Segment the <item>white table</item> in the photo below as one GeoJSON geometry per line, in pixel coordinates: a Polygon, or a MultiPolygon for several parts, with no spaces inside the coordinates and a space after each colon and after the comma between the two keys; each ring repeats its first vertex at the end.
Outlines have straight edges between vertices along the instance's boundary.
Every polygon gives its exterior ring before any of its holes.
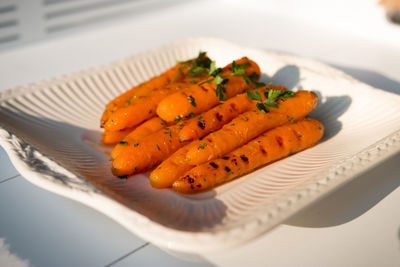
{"type": "MultiPolygon", "coordinates": [[[[3,149],[0,149],[0,265],[7,265],[13,262],[19,266],[30,264],[37,266],[102,266],[110,264],[114,266],[291,266],[400,266],[400,155],[396,155],[287,221],[258,239],[242,246],[222,253],[202,255],[197,258],[197,263],[189,262],[172,256],[130,233],[112,220],[97,212],[76,202],[45,191],[27,182],[13,167],[3,149]]],[[[373,86],[395,93],[400,94],[400,27],[389,25],[384,21],[382,11],[375,7],[375,1],[351,1],[349,7],[342,0],[331,6],[327,2],[323,5],[311,0],[305,2],[309,6],[302,7],[294,1],[287,0],[282,3],[247,1],[245,7],[238,1],[195,1],[130,17],[126,17],[83,30],[70,32],[49,40],[32,43],[0,52],[0,90],[101,64],[178,39],[200,36],[211,36],[229,40],[248,46],[297,54],[322,60],[373,86]],[[347,9],[365,3],[356,14],[350,14],[347,9]],[[340,13],[322,13],[331,9],[340,13]]]]}

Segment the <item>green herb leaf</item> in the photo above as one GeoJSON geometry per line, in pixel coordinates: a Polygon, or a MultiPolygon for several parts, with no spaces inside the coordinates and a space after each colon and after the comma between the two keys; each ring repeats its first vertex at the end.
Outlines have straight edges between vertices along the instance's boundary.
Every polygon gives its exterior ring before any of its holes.
{"type": "Polygon", "coordinates": [[[225,101],[226,99],[225,95],[223,94],[226,92],[226,88],[220,84],[218,84],[216,90],[216,94],[220,102],[221,101],[225,101]]]}
{"type": "Polygon", "coordinates": [[[223,83],[224,80],[225,79],[218,75],[216,76],[215,76],[212,82],[215,84],[219,85],[219,84],[223,83]]]}
{"type": "Polygon", "coordinates": [[[269,111],[269,109],[265,104],[261,103],[257,103],[256,106],[260,111],[264,113],[268,113],[269,111]]]}
{"type": "Polygon", "coordinates": [[[278,108],[278,104],[276,103],[274,99],[271,99],[269,98],[267,99],[263,102],[266,106],[276,108],[278,108]]]}
{"type": "Polygon", "coordinates": [[[186,118],[190,118],[196,115],[192,112],[185,116],[186,118]]]}
{"type": "Polygon", "coordinates": [[[136,147],[140,144],[138,143],[136,143],[135,142],[134,147],[136,147]]]}
{"type": "Polygon", "coordinates": [[[122,145],[128,145],[128,142],[126,141],[120,141],[119,144],[122,145]]]}
{"type": "Polygon", "coordinates": [[[241,76],[245,75],[246,71],[245,71],[247,66],[249,65],[247,63],[243,64],[236,64],[236,63],[234,60],[232,63],[232,74],[234,75],[241,76]]]}
{"type": "Polygon", "coordinates": [[[213,76],[212,75],[217,68],[216,67],[216,61],[212,61],[210,65],[210,68],[208,74],[209,76],[213,76]]]}
{"type": "Polygon", "coordinates": [[[191,96],[188,96],[187,98],[191,105],[195,107],[196,107],[195,99],[191,96]]]}
{"type": "Polygon", "coordinates": [[[252,100],[263,102],[262,101],[262,99],[261,94],[257,91],[248,91],[250,90],[246,91],[247,95],[251,101],[252,100]]]}
{"type": "Polygon", "coordinates": [[[207,146],[207,143],[203,143],[205,144],[202,144],[198,146],[198,150],[203,149],[207,146]]]}
{"type": "Polygon", "coordinates": [[[180,120],[183,118],[179,115],[175,117],[174,120],[176,122],[180,121],[180,120]]]}

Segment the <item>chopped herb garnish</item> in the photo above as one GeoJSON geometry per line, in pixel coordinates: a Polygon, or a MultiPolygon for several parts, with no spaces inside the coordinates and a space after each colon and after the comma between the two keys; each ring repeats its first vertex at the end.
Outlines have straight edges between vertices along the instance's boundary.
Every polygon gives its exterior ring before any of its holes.
{"type": "Polygon", "coordinates": [[[248,96],[250,100],[260,101],[261,103],[262,99],[261,94],[257,91],[246,91],[247,95],[248,96]]]}
{"type": "Polygon", "coordinates": [[[168,123],[168,122],[162,119],[161,118],[162,123],[161,121],[161,125],[167,125],[168,123]]]}
{"type": "Polygon", "coordinates": [[[129,97],[126,101],[127,104],[131,104],[132,97],[129,97]]]}
{"type": "Polygon", "coordinates": [[[269,112],[269,108],[263,103],[257,103],[256,106],[260,111],[264,113],[268,113],[269,112]]]}
{"type": "Polygon", "coordinates": [[[160,147],[156,144],[157,149],[160,151],[160,147]]]}
{"type": "Polygon", "coordinates": [[[197,115],[197,117],[199,120],[202,119],[202,115],[197,115]]]}
{"type": "Polygon", "coordinates": [[[198,150],[203,149],[207,146],[207,143],[205,143],[203,144],[198,146],[198,150]]]}
{"type": "Polygon", "coordinates": [[[119,144],[122,145],[128,145],[128,142],[126,141],[120,141],[119,144]]]}
{"type": "Polygon", "coordinates": [[[195,80],[194,80],[190,82],[193,84],[197,84],[199,82],[195,80]]]}
{"type": "Polygon", "coordinates": [[[151,108],[148,113],[151,114],[153,111],[151,108]]]}
{"type": "Polygon", "coordinates": [[[275,90],[268,88],[264,93],[264,94],[267,99],[263,102],[262,99],[261,94],[257,91],[247,91],[247,96],[252,100],[254,100],[260,102],[256,104],[257,109],[265,113],[269,113],[269,108],[267,107],[278,108],[278,103],[276,102],[280,99],[284,100],[286,98],[294,97],[295,93],[291,91],[275,90]]]}
{"type": "Polygon", "coordinates": [[[221,101],[225,101],[226,99],[225,95],[223,94],[226,93],[226,88],[223,86],[219,84],[218,83],[216,90],[216,94],[220,102],[221,101]]]}
{"type": "Polygon", "coordinates": [[[181,120],[183,118],[179,115],[175,117],[174,121],[177,122],[181,120]]]}
{"type": "Polygon", "coordinates": [[[236,64],[236,63],[234,60],[232,63],[232,74],[234,75],[241,76],[245,75],[246,71],[245,70],[248,65],[247,63],[245,64],[236,64]]]}
{"type": "Polygon", "coordinates": [[[188,100],[192,106],[196,107],[195,99],[191,96],[186,97],[188,98],[188,100]]]}
{"type": "Polygon", "coordinates": [[[140,144],[138,143],[136,143],[135,142],[134,147],[136,147],[140,144]]]}
{"type": "Polygon", "coordinates": [[[196,115],[192,112],[185,116],[186,118],[190,118],[196,115]]]}

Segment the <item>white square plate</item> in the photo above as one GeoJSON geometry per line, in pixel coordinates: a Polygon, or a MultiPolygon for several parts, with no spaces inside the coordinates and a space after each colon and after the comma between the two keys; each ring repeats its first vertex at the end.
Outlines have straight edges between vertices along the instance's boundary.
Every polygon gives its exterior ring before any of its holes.
{"type": "Polygon", "coordinates": [[[0,92],[0,142],[21,174],[32,183],[90,206],[109,216],[139,236],[165,248],[177,251],[198,253],[219,250],[243,243],[267,231],[292,214],[400,150],[400,96],[373,88],[354,79],[335,69],[315,61],[294,56],[245,48],[221,40],[202,38],[173,43],[110,64],[68,75],[0,92]],[[195,57],[200,50],[205,51],[222,66],[241,56],[248,56],[259,64],[263,73],[262,81],[285,85],[294,90],[302,88],[319,92],[321,102],[311,116],[321,121],[326,127],[326,133],[323,139],[317,146],[267,166],[208,192],[189,196],[178,194],[168,189],[160,190],[154,189],[149,185],[148,174],[137,175],[127,180],[121,180],[111,175],[109,158],[98,144],[101,134],[99,119],[106,103],[116,95],[174,65],[176,61],[195,57]]]}

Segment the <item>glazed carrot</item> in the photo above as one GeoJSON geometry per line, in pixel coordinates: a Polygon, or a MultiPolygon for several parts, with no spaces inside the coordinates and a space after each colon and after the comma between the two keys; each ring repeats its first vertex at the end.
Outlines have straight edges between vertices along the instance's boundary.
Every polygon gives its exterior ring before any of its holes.
{"type": "Polygon", "coordinates": [[[152,134],[163,128],[167,126],[167,124],[164,120],[163,122],[159,117],[155,117],[141,124],[129,133],[126,135],[121,144],[117,144],[111,153],[111,159],[114,160],[121,152],[126,147],[126,143],[133,143],[140,140],[142,138],[152,134]]]}
{"type": "Polygon", "coordinates": [[[152,187],[157,188],[166,188],[171,187],[173,183],[187,171],[194,167],[195,165],[188,164],[186,161],[186,155],[188,151],[186,145],[178,150],[156,167],[151,173],[149,178],[152,187]]]}
{"type": "Polygon", "coordinates": [[[153,90],[146,96],[144,96],[137,100],[133,104],[119,109],[112,114],[109,119],[104,126],[105,130],[115,131],[127,128],[136,126],[144,121],[156,116],[155,111],[159,102],[168,95],[177,91],[187,88],[188,84],[186,83],[176,83],[168,85],[153,90]]]}
{"type": "Polygon", "coordinates": [[[293,122],[304,117],[316,107],[318,100],[316,93],[305,91],[299,91],[292,98],[288,98],[284,101],[279,101],[278,108],[271,108],[269,113],[264,113],[256,109],[251,111],[246,112],[240,115],[218,131],[211,133],[202,140],[193,141],[189,146],[186,159],[189,164],[196,165],[223,155],[246,143],[267,130],[271,129],[289,122],[293,122]]]}
{"type": "Polygon", "coordinates": [[[173,183],[173,190],[183,193],[191,193],[204,190],[209,189],[217,185],[231,180],[266,164],[280,159],[297,152],[301,151],[314,145],[320,140],[323,135],[324,129],[323,125],[316,120],[310,119],[306,119],[293,124],[288,124],[278,127],[263,134],[245,145],[222,157],[205,163],[195,167],[184,174],[183,176],[173,183]]]}
{"type": "MultiPolygon", "coordinates": [[[[220,103],[220,98],[217,94],[217,85],[210,81],[213,79],[209,79],[205,81],[191,86],[185,90],[172,94],[161,101],[158,106],[157,113],[159,117],[167,121],[173,121],[178,116],[184,117],[191,113],[198,114],[211,108],[219,103],[220,103]]],[[[226,91],[222,93],[225,98],[230,98],[248,89],[253,84],[247,84],[242,76],[228,76],[232,74],[232,63],[222,69],[221,77],[227,77],[228,81],[224,85],[226,91]]],[[[252,75],[259,77],[260,73],[260,69],[256,63],[247,58],[243,58],[233,62],[237,65],[246,66],[244,76],[247,77],[252,75]]]]}
{"type": "MultiPolygon", "coordinates": [[[[193,120],[184,126],[179,134],[180,140],[183,141],[193,140],[204,136],[208,133],[212,132],[219,129],[224,125],[240,114],[244,112],[252,109],[256,107],[256,102],[249,99],[246,93],[235,96],[229,99],[225,102],[204,113],[199,116],[199,121],[193,120]]],[[[285,91],[288,89],[282,86],[268,85],[267,87],[262,87],[254,90],[255,92],[258,91],[262,96],[264,100],[265,98],[262,92],[265,92],[266,88],[285,91]]]]}
{"type": "Polygon", "coordinates": [[[130,132],[134,130],[134,128],[128,128],[122,131],[104,131],[102,135],[101,141],[104,145],[105,144],[109,145],[117,143],[125,138],[130,132]]]}
{"type": "Polygon", "coordinates": [[[153,90],[168,84],[177,82],[181,82],[185,80],[190,73],[190,67],[197,66],[201,66],[208,67],[211,61],[206,55],[206,53],[200,52],[197,58],[192,59],[184,62],[181,62],[157,76],[132,88],[126,92],[112,100],[112,101],[108,103],[103,114],[101,118],[101,125],[103,126],[114,112],[120,108],[140,97],[146,95],[153,90]]]}
{"type": "MultiPolygon", "coordinates": [[[[197,120],[193,119],[186,122],[179,134],[180,141],[187,141],[203,137],[209,133],[217,130],[237,116],[242,113],[256,107],[256,101],[251,101],[247,95],[248,94],[241,94],[236,96],[200,115],[197,120]]],[[[158,188],[162,188],[171,187],[173,182],[184,173],[195,166],[190,164],[186,160],[186,155],[188,152],[188,146],[184,146],[167,158],[150,173],[150,182],[153,187],[158,188]]],[[[269,86],[256,89],[252,92],[259,92],[265,100],[264,93],[266,88],[284,91],[288,89],[284,87],[280,86],[267,85],[269,86]]]]}
{"type": "Polygon", "coordinates": [[[149,169],[186,144],[185,142],[180,142],[178,136],[182,123],[164,128],[150,135],[143,138],[139,142],[126,144],[126,148],[122,150],[112,163],[112,173],[116,176],[126,176],[144,171],[149,169]]]}

